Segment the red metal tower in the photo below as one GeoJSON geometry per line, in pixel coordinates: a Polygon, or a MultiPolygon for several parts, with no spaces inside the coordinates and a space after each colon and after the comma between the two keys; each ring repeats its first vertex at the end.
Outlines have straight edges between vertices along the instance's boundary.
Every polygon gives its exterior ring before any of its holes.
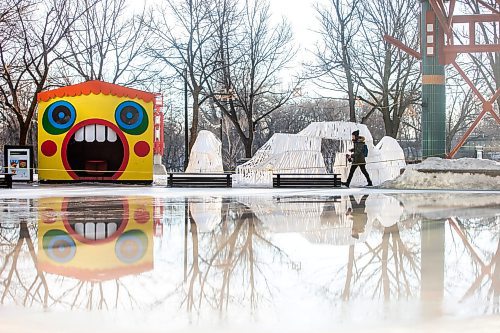
{"type": "MultiPolygon", "coordinates": [[[[429,3],[431,10],[421,13],[427,16],[427,22],[437,19],[440,33],[435,40],[427,36],[428,31],[427,27],[422,27],[422,53],[413,50],[391,36],[384,36],[385,40],[411,55],[419,59],[425,60],[425,57],[434,56],[434,50],[437,50],[438,62],[442,65],[453,65],[458,72],[470,87],[476,96],[482,103],[482,111],[470,127],[464,134],[455,147],[448,153],[447,157],[452,158],[463,145],[484,116],[489,113],[496,121],[500,126],[500,117],[494,110],[493,106],[495,102],[500,96],[500,87],[492,96],[488,98],[483,95],[469,78],[456,61],[457,54],[463,53],[500,52],[500,44],[478,44],[476,41],[476,25],[479,23],[488,23],[499,24],[500,31],[500,8],[500,0],[496,0],[494,5],[489,4],[482,0],[475,1],[491,12],[487,14],[455,15],[456,0],[422,0],[429,3]],[[453,27],[457,24],[466,25],[469,32],[467,43],[460,45],[454,45],[454,38],[455,32],[453,27]]],[[[423,84],[427,84],[425,72],[422,79],[423,84]]]]}

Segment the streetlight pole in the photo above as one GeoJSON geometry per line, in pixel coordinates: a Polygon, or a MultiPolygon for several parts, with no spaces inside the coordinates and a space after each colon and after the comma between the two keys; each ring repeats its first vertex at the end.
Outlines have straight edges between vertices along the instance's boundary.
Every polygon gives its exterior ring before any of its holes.
{"type": "Polygon", "coordinates": [[[187,72],[187,68],[185,68],[184,71],[184,142],[185,148],[184,169],[186,169],[187,168],[189,159],[189,143],[188,122],[188,93],[187,72]]]}

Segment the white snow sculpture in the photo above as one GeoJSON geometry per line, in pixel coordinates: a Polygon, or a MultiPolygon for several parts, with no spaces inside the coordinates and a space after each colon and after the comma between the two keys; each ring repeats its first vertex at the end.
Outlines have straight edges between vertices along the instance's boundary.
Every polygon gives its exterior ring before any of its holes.
{"type": "Polygon", "coordinates": [[[233,187],[244,186],[272,187],[272,181],[273,173],[302,173],[306,174],[325,173],[326,169],[321,151],[321,138],[317,137],[309,137],[292,134],[283,134],[279,133],[273,135],[270,140],[257,151],[252,159],[236,168],[236,173],[233,177],[233,187]]]}
{"type": "MultiPolygon", "coordinates": [[[[326,169],[321,151],[321,139],[339,140],[340,148],[335,155],[333,172],[341,175],[341,180],[346,180],[350,167],[345,156],[353,146],[351,135],[355,130],[359,130],[361,136],[365,137],[365,142],[368,148],[367,169],[370,174],[373,184],[377,185],[387,180],[397,177],[405,164],[404,153],[397,141],[389,137],[384,137],[374,148],[372,136],[366,125],[349,122],[337,121],[333,122],[318,122],[312,123],[303,130],[297,134],[275,134],[255,155],[250,161],[236,168],[236,174],[233,178],[233,186],[253,186],[272,187],[272,173],[302,173],[306,174],[325,173],[326,169]]],[[[366,180],[358,168],[351,183],[353,186],[366,184],[366,180]]]]}
{"type": "Polygon", "coordinates": [[[202,129],[198,134],[197,138],[192,148],[188,166],[185,171],[187,173],[224,173],[223,167],[221,148],[221,141],[212,133],[202,129]]]}
{"type": "Polygon", "coordinates": [[[367,143],[371,142],[373,147],[373,139],[371,134],[366,125],[351,122],[337,121],[331,122],[314,122],[297,134],[300,135],[314,137],[318,137],[326,139],[345,141],[349,142],[349,147],[352,148],[351,136],[352,132],[359,130],[361,136],[364,136],[367,143]]]}

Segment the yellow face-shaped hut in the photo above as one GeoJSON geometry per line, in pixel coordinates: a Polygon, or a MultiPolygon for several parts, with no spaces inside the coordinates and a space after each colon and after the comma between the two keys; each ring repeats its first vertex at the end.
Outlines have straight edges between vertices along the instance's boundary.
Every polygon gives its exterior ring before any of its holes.
{"type": "Polygon", "coordinates": [[[100,81],[89,81],[83,83],[38,93],[38,164],[40,181],[98,181],[151,182],[153,177],[153,120],[154,94],[100,81]]]}

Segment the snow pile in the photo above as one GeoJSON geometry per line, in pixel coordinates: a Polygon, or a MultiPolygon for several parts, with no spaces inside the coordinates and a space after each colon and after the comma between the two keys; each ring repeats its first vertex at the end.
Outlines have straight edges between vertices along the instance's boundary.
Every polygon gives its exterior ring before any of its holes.
{"type": "Polygon", "coordinates": [[[221,148],[221,142],[213,133],[203,130],[198,133],[197,138],[192,148],[190,155],[188,167],[186,169],[185,173],[224,173],[223,166],[221,148]]]}
{"type": "Polygon", "coordinates": [[[415,169],[422,170],[426,169],[443,170],[496,170],[500,171],[500,163],[496,162],[492,160],[469,158],[453,159],[444,159],[435,157],[431,157],[422,162],[423,163],[408,166],[407,169],[415,169]]]}
{"type": "Polygon", "coordinates": [[[466,158],[454,160],[450,160],[438,158],[428,158],[422,163],[408,166],[402,175],[392,181],[388,181],[381,186],[384,188],[407,189],[463,189],[470,190],[474,189],[481,190],[500,190],[500,163],[490,160],[466,158]]]}
{"type": "Polygon", "coordinates": [[[236,168],[236,173],[233,177],[233,187],[244,186],[272,187],[272,178],[274,173],[298,173],[309,174],[326,173],[326,169],[321,151],[321,138],[315,137],[309,137],[292,134],[283,134],[279,133],[273,135],[270,140],[257,151],[252,159],[236,168]]]}

